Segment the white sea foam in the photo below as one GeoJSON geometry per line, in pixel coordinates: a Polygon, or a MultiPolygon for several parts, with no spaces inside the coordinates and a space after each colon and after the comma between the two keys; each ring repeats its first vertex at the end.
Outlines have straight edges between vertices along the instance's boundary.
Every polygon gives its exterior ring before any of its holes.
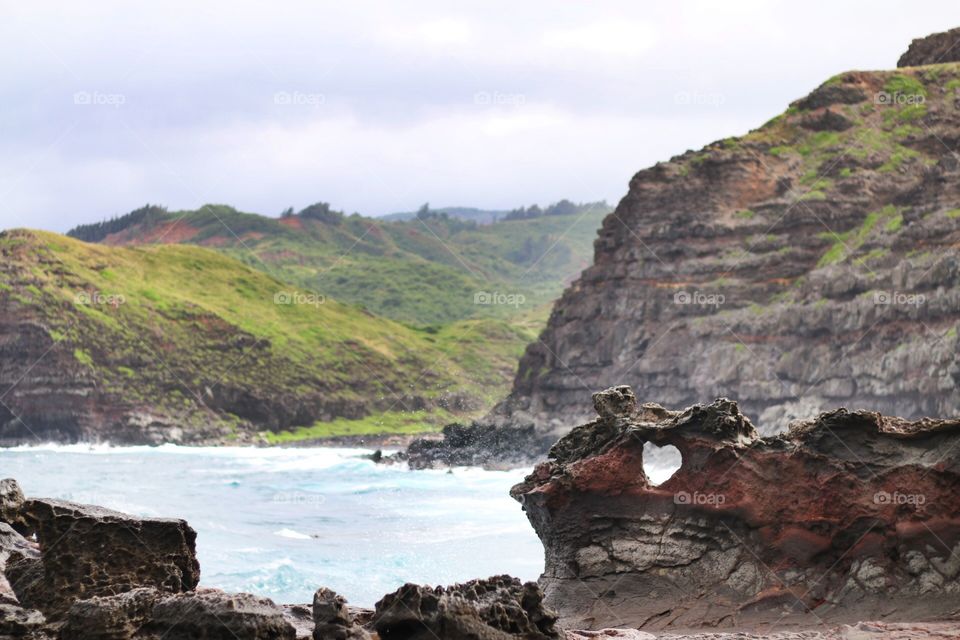
{"type": "Polygon", "coordinates": [[[312,539],[311,535],[304,534],[288,528],[284,528],[274,532],[274,535],[291,539],[306,540],[312,539]]]}

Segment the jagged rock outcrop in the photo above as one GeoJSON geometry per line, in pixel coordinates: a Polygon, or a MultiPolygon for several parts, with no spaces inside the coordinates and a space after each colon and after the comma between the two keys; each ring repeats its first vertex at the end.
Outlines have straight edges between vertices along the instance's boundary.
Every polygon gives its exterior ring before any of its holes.
{"type": "Polygon", "coordinates": [[[897,66],[902,67],[929,65],[941,63],[960,62],[960,28],[955,28],[948,31],[934,34],[913,40],[907,50],[898,61],[897,66]]]}
{"type": "Polygon", "coordinates": [[[364,640],[370,637],[369,633],[355,620],[344,598],[328,588],[321,588],[315,593],[312,608],[312,615],[314,626],[312,636],[314,640],[364,640]]]}
{"type": "Polygon", "coordinates": [[[794,425],[787,434],[763,438],[734,402],[724,399],[677,412],[654,405],[637,406],[628,387],[620,387],[596,394],[599,418],[575,429],[555,445],[546,461],[510,492],[522,505],[545,547],[546,568],[541,581],[548,605],[558,610],[568,628],[627,626],[645,629],[752,626],[767,623],[811,626],[869,619],[908,621],[945,619],[957,614],[960,591],[960,461],[960,420],[902,420],[872,412],[837,410],[794,425]],[[678,448],[683,458],[682,467],[664,483],[654,487],[644,471],[644,443],[678,448]]]}
{"type": "Polygon", "coordinates": [[[19,533],[23,535],[32,535],[33,531],[22,514],[21,510],[26,499],[22,490],[14,479],[9,478],[0,480],[0,522],[6,523],[19,533]]]}
{"type": "Polygon", "coordinates": [[[38,591],[41,596],[40,601],[26,603],[56,617],[63,614],[75,600],[98,596],[114,595],[140,587],[153,587],[164,592],[175,593],[194,589],[198,584],[200,572],[195,550],[196,532],[182,519],[139,518],[100,507],[47,499],[27,500],[22,509],[23,515],[35,530],[42,560],[42,585],[38,591]]]}
{"type": "Polygon", "coordinates": [[[518,579],[507,576],[498,576],[483,580],[476,580],[447,587],[430,587],[408,584],[377,602],[372,624],[381,638],[395,640],[503,640],[521,637],[527,640],[544,640],[561,638],[561,633],[556,626],[556,615],[543,605],[543,595],[536,583],[521,584],[518,579]]]}
{"type": "MultiPolygon", "coordinates": [[[[770,432],[785,429],[791,420],[811,418],[832,407],[866,408],[909,418],[960,413],[960,367],[956,359],[960,310],[960,134],[960,64],[953,62],[888,71],[840,73],[757,130],[691,151],[636,173],[615,212],[606,218],[596,240],[594,262],[555,304],[547,328],[521,359],[510,397],[495,410],[496,419],[536,424],[539,431],[559,436],[586,420],[591,390],[622,382],[668,406],[688,406],[724,395],[737,400],[742,411],[770,432]]],[[[916,64],[932,61],[927,53],[940,36],[915,44],[906,58],[916,64]]]]}

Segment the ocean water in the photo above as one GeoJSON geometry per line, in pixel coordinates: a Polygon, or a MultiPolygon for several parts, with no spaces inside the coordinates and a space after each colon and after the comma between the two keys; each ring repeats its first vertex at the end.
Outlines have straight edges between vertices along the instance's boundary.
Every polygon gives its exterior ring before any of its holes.
{"type": "Polygon", "coordinates": [[[172,446],[115,448],[83,445],[51,445],[0,450],[0,477],[16,477],[28,496],[43,496],[101,505],[137,515],[185,518],[197,531],[202,585],[269,596],[279,603],[308,603],[319,586],[331,587],[357,606],[372,606],[380,597],[407,582],[444,584],[504,573],[535,580],[543,569],[543,548],[518,504],[507,493],[530,470],[492,471],[470,468],[412,471],[403,466],[378,465],[361,457],[363,449],[193,448],[172,446]]]}

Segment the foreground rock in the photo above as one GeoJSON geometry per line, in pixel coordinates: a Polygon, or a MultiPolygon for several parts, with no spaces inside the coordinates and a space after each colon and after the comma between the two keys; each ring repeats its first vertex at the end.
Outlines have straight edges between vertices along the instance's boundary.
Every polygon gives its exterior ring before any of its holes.
{"type": "Polygon", "coordinates": [[[448,587],[433,588],[408,584],[377,602],[372,624],[380,637],[402,640],[504,640],[511,637],[529,640],[543,640],[560,638],[561,634],[556,626],[557,616],[543,605],[543,594],[535,583],[522,584],[518,579],[507,576],[499,576],[484,580],[476,580],[448,587]]]}
{"type": "Polygon", "coordinates": [[[35,530],[42,561],[42,580],[39,599],[35,593],[27,604],[55,617],[65,612],[73,601],[84,598],[113,595],[141,587],[152,587],[164,592],[176,593],[195,589],[199,581],[200,569],[195,550],[196,532],[182,519],[139,518],[104,508],[57,500],[33,499],[23,504],[22,513],[35,530]]]}
{"type": "Polygon", "coordinates": [[[16,496],[0,514],[0,639],[132,640],[369,640],[375,630],[384,639],[426,638],[485,640],[546,640],[560,637],[555,614],[544,607],[540,587],[505,575],[448,587],[423,587],[409,584],[380,601],[375,612],[352,609],[343,597],[324,587],[317,591],[311,608],[297,605],[278,606],[269,599],[249,594],[197,588],[200,571],[195,552],[195,533],[183,519],[139,518],[99,507],[45,499],[26,500],[14,480],[3,481],[4,495],[16,496]],[[10,522],[23,523],[36,533],[38,545],[13,529],[10,522]]]}
{"type": "Polygon", "coordinates": [[[170,596],[158,602],[152,611],[151,619],[146,626],[146,630],[169,640],[192,640],[198,638],[215,638],[243,640],[295,640],[295,629],[286,619],[282,610],[270,600],[249,594],[229,594],[218,590],[204,589],[197,592],[170,596]]]}
{"type": "Polygon", "coordinates": [[[762,439],[732,401],[724,400],[674,413],[652,404],[638,407],[628,386],[595,394],[599,419],[575,429],[552,448],[550,458],[513,490],[546,548],[546,566],[542,581],[548,605],[560,611],[567,628],[631,627],[658,630],[722,627],[752,628],[766,624],[814,627],[870,619],[901,621],[949,619],[960,609],[960,457],[960,420],[906,421],[873,413],[838,410],[793,426],[787,434],[762,439]],[[644,443],[675,446],[683,456],[682,468],[661,486],[653,486],[643,469],[644,443]]]}

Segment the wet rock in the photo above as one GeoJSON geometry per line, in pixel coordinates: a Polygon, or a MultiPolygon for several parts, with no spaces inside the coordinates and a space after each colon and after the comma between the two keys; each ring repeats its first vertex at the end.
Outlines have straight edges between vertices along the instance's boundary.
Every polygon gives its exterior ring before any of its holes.
{"type": "Polygon", "coordinates": [[[19,533],[25,536],[31,536],[33,532],[21,512],[25,499],[24,495],[18,483],[12,478],[0,480],[0,523],[5,523],[9,525],[19,533]]]}
{"type": "Polygon", "coordinates": [[[169,596],[159,601],[153,608],[151,621],[147,625],[146,630],[168,640],[295,640],[296,634],[294,627],[286,620],[283,610],[269,599],[243,593],[231,594],[211,589],[204,589],[193,592],[169,596]]]}
{"type": "Polygon", "coordinates": [[[960,28],[955,28],[948,31],[934,34],[913,40],[904,54],[898,60],[897,67],[906,67],[955,62],[960,61],[960,28]]]}
{"type": "Polygon", "coordinates": [[[442,440],[424,438],[413,441],[402,456],[397,457],[395,461],[406,461],[412,469],[452,466],[480,466],[488,468],[516,467],[530,463],[548,450],[555,438],[538,433],[533,424],[499,424],[475,422],[470,424],[452,424],[444,427],[442,440]]]}
{"type": "Polygon", "coordinates": [[[65,639],[74,638],[81,638],[85,640],[126,640],[133,637],[149,620],[154,606],[161,595],[155,588],[139,588],[117,595],[91,598],[74,602],[67,614],[65,623],[61,630],[61,637],[65,639]]]}
{"type": "Polygon", "coordinates": [[[196,588],[200,572],[195,550],[196,532],[182,519],[139,518],[104,508],[56,500],[32,499],[25,503],[23,511],[31,525],[35,527],[42,560],[42,595],[34,605],[55,618],[66,612],[74,600],[113,595],[141,587],[152,587],[165,592],[180,592],[196,588]]]}
{"type": "MultiPolygon", "coordinates": [[[[731,400],[671,412],[655,406],[631,417],[612,419],[609,411],[560,440],[550,452],[550,459],[512,489],[545,546],[546,566],[541,581],[548,605],[558,611],[566,628],[633,627],[652,631],[716,626],[747,627],[772,623],[799,627],[873,617],[895,622],[941,619],[955,612],[960,576],[960,460],[948,453],[960,445],[960,419],[908,421],[871,412],[838,410],[795,424],[788,433],[764,438],[731,400]],[[677,447],[683,466],[665,483],[655,487],[644,472],[644,444],[677,447]]],[[[620,387],[600,396],[626,395],[620,387]]]]}
{"type": "Polygon", "coordinates": [[[536,583],[521,584],[518,579],[507,576],[498,576],[483,580],[476,580],[448,587],[427,587],[408,583],[395,592],[386,596],[377,603],[372,623],[381,638],[401,640],[424,640],[440,638],[447,640],[503,640],[511,638],[524,638],[528,640],[543,640],[562,637],[557,627],[555,614],[543,605],[543,595],[536,583]]]}

